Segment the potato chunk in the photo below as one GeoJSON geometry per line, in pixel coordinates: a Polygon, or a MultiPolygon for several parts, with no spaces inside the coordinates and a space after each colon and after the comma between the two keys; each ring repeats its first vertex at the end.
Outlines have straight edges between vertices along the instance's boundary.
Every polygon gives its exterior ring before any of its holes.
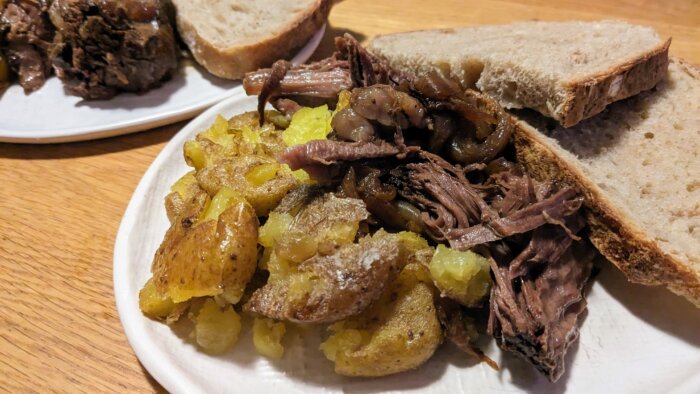
{"type": "Polygon", "coordinates": [[[205,168],[198,172],[196,177],[201,187],[211,195],[216,194],[222,187],[229,187],[244,197],[254,208],[258,216],[265,216],[276,206],[288,192],[298,185],[297,179],[287,167],[279,164],[274,158],[255,155],[245,155],[236,157],[205,168]]]}
{"type": "Polygon", "coordinates": [[[149,279],[139,293],[139,306],[141,311],[147,316],[153,318],[165,318],[173,311],[176,305],[169,296],[160,294],[153,283],[152,279],[149,279]]]}
{"type": "Polygon", "coordinates": [[[393,279],[399,270],[399,247],[396,237],[383,233],[372,237],[368,236],[355,243],[344,244],[330,254],[325,255],[317,254],[296,266],[282,259],[275,264],[275,253],[268,263],[271,273],[267,284],[254,292],[245,308],[251,311],[278,320],[312,323],[331,323],[360,313],[381,295],[383,290],[393,279]]]}
{"type": "Polygon", "coordinates": [[[191,201],[187,211],[172,224],[155,256],[152,268],[154,285],[161,294],[167,295],[176,303],[182,302],[194,297],[221,295],[225,300],[233,304],[239,301],[257,265],[257,240],[258,220],[252,207],[242,199],[235,197],[235,193],[228,189],[224,189],[209,202],[206,194],[202,193],[191,201]]]}
{"type": "Polygon", "coordinates": [[[478,306],[489,292],[491,284],[489,263],[487,259],[471,251],[457,251],[443,245],[439,245],[430,263],[430,273],[436,285],[445,297],[449,297],[468,307],[478,306]]]}
{"type": "Polygon", "coordinates": [[[184,145],[183,151],[186,162],[197,171],[213,166],[237,156],[254,155],[272,158],[286,147],[281,138],[281,134],[273,121],[279,118],[277,111],[266,111],[266,121],[263,126],[259,126],[257,112],[249,112],[233,117],[228,121],[219,115],[210,128],[198,134],[194,140],[187,141],[184,145]]]}
{"type": "Polygon", "coordinates": [[[238,341],[241,328],[241,324],[240,317],[230,305],[221,308],[213,299],[207,298],[195,318],[195,323],[194,336],[197,344],[206,352],[212,354],[220,354],[225,352],[233,346],[238,341]]]}
{"type": "Polygon", "coordinates": [[[408,264],[401,273],[398,278],[369,309],[357,316],[334,324],[330,328],[333,334],[321,345],[321,349],[326,357],[335,363],[335,372],[342,375],[364,377],[375,377],[393,374],[416,368],[429,359],[442,341],[442,331],[433,301],[433,291],[431,283],[420,280],[427,276],[423,267],[417,264],[408,264]]]}
{"type": "Polygon", "coordinates": [[[284,353],[284,348],[281,342],[286,331],[286,327],[284,322],[277,322],[271,319],[261,318],[255,318],[253,325],[253,339],[254,345],[259,354],[274,360],[281,359],[284,353]]]}

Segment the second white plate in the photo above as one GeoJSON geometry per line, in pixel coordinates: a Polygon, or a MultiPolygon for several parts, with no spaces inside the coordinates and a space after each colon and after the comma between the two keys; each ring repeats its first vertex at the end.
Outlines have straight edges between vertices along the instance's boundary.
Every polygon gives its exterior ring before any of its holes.
{"type": "MultiPolygon", "coordinates": [[[[145,130],[173,123],[193,117],[205,109],[229,97],[239,94],[244,94],[240,81],[223,80],[212,75],[192,61],[182,60],[177,75],[160,87],[139,95],[125,93],[104,101],[84,101],[79,97],[66,94],[60,79],[51,77],[44,86],[31,94],[26,95],[18,84],[11,85],[0,97],[0,142],[29,143],[57,143],[96,139],[145,130]]],[[[319,30],[291,61],[296,64],[304,63],[314,53],[324,35],[326,24],[319,30]]]]}

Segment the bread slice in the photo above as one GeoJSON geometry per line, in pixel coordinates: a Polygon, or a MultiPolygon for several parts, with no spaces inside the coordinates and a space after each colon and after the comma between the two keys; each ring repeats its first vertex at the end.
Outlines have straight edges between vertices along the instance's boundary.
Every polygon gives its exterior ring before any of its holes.
{"type": "Polygon", "coordinates": [[[557,120],[565,127],[570,127],[602,111],[608,104],[634,95],[651,88],[664,76],[667,67],[670,39],[662,39],[653,29],[616,21],[584,22],[580,21],[562,22],[531,21],[502,25],[419,31],[378,36],[370,42],[368,48],[397,68],[418,73],[435,70],[461,82],[464,88],[475,87],[495,98],[506,108],[530,108],[557,120]]]}
{"type": "Polygon", "coordinates": [[[293,1],[263,0],[250,1],[242,0],[172,0],[176,13],[177,24],[180,35],[191,51],[196,61],[213,74],[222,78],[235,79],[242,78],[246,72],[269,66],[278,59],[289,59],[295,50],[299,48],[326,22],[333,0],[297,0],[293,1]]]}
{"type": "Polygon", "coordinates": [[[652,285],[663,285],[700,307],[700,71],[679,60],[672,60],[666,78],[653,90],[627,100],[613,104],[603,113],[568,130],[554,124],[533,126],[533,120],[519,122],[515,142],[518,159],[534,177],[542,179],[554,179],[576,186],[585,196],[591,241],[605,256],[622,270],[631,281],[652,285]]]}

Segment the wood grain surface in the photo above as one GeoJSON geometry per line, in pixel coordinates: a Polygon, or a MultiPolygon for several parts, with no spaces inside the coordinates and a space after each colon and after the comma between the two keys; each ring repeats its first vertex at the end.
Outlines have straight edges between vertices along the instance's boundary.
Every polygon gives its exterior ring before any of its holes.
{"type": "MultiPolygon", "coordinates": [[[[142,133],[90,142],[41,146],[0,144],[0,392],[152,392],[162,390],[140,365],[124,336],[115,306],[112,283],[112,257],[115,235],[123,213],[138,181],[163,146],[183,125],[179,124],[142,133]]],[[[329,30],[314,58],[321,58],[332,52],[332,38],[347,31],[364,40],[376,34],[398,31],[534,19],[551,20],[615,18],[653,26],[660,34],[674,37],[670,53],[700,65],[700,0],[657,1],[563,0],[494,1],[426,0],[349,0],[337,4],[331,14],[329,30]]]]}

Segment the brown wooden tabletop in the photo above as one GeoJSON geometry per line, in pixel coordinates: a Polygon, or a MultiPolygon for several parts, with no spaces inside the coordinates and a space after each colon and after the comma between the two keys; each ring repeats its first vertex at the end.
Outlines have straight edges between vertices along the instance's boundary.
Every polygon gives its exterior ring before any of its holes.
{"type": "MultiPolygon", "coordinates": [[[[123,333],[115,306],[112,283],[112,253],[117,229],[128,202],[140,178],[167,141],[182,127],[182,123],[141,133],[90,142],[39,146],[0,144],[0,391],[16,392],[25,391],[153,392],[161,389],[138,362],[123,333]]],[[[364,40],[376,34],[396,31],[505,22],[518,20],[619,19],[652,26],[661,34],[674,37],[670,53],[700,65],[700,0],[662,0],[592,0],[585,2],[572,0],[484,1],[447,0],[348,0],[336,5],[331,14],[329,27],[315,58],[321,58],[332,52],[332,37],[347,31],[364,40]]]]}

